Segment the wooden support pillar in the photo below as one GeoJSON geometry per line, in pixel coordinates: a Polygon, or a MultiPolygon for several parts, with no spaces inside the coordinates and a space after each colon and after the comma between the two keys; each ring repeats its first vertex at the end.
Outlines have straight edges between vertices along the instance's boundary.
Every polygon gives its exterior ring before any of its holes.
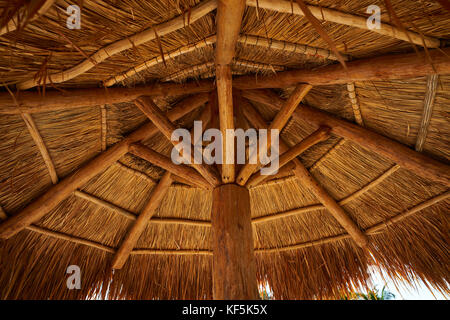
{"type": "Polygon", "coordinates": [[[254,254],[254,248],[251,222],[249,193],[246,188],[233,184],[227,184],[217,187],[213,192],[213,200],[211,220],[213,233],[213,298],[216,299],[234,300],[259,299],[256,276],[256,266],[254,254]]]}

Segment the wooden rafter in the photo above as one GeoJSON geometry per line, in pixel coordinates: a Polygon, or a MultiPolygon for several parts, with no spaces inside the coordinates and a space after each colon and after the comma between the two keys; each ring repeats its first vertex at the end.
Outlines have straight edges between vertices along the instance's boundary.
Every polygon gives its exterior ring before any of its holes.
{"type": "MultiPolygon", "coordinates": [[[[301,141],[296,145],[290,148],[281,154],[278,158],[279,164],[279,168],[281,168],[287,164],[309,148],[316,144],[329,138],[330,136],[330,129],[326,127],[321,127],[314,132],[310,135],[301,141]]],[[[248,181],[246,185],[249,188],[254,187],[261,183],[275,173],[279,169],[275,167],[271,169],[273,171],[267,171],[265,175],[263,175],[259,172],[255,173],[248,181]]],[[[267,167],[271,167],[268,164],[267,167]]]]}
{"type": "Polygon", "coordinates": [[[48,171],[51,178],[52,183],[54,184],[58,183],[58,176],[53,162],[47,148],[33,119],[31,115],[27,113],[21,114],[22,118],[26,124],[27,128],[37,147],[43,159],[48,171]]]}
{"type": "Polygon", "coordinates": [[[315,86],[321,85],[340,84],[344,84],[354,81],[386,80],[395,79],[406,79],[433,74],[450,74],[450,48],[428,50],[430,59],[433,61],[433,65],[425,63],[425,52],[420,50],[419,54],[414,53],[400,54],[390,54],[347,62],[347,69],[343,69],[340,65],[336,64],[325,66],[321,68],[313,70],[295,70],[279,72],[275,75],[267,76],[243,76],[233,79],[233,87],[242,90],[260,88],[285,88],[300,83],[308,83],[315,86]]]}
{"type": "MultiPolygon", "coordinates": [[[[273,130],[279,130],[281,131],[299,104],[309,91],[311,90],[312,86],[308,85],[298,85],[294,90],[289,98],[283,105],[274,119],[268,128],[268,131],[273,130]]],[[[258,168],[259,164],[255,164],[247,163],[240,171],[236,182],[240,185],[245,185],[251,174],[258,168]]],[[[270,133],[268,133],[267,138],[267,149],[269,149],[271,144],[270,137],[270,133]]]]}
{"type": "Polygon", "coordinates": [[[182,84],[176,84],[172,83],[160,84],[160,83],[132,88],[112,88],[106,89],[102,88],[86,89],[76,89],[60,91],[46,91],[46,95],[42,95],[36,92],[20,92],[14,98],[7,92],[0,93],[0,114],[15,114],[43,112],[61,110],[70,110],[75,108],[88,106],[97,107],[100,105],[121,103],[133,101],[138,97],[142,95],[153,96],[177,96],[189,94],[206,93],[213,91],[215,87],[212,81],[198,81],[182,84]]]}
{"type": "MultiPolygon", "coordinates": [[[[176,129],[175,125],[171,121],[159,108],[150,98],[143,96],[135,101],[136,106],[146,115],[167,139],[177,148],[179,147],[178,142],[172,141],[171,136],[176,129]]],[[[204,164],[199,164],[195,163],[193,154],[191,154],[191,158],[187,159],[191,166],[201,174],[211,186],[217,186],[220,182],[215,171],[210,167],[204,164]]],[[[199,151],[194,149],[194,153],[199,151]]],[[[184,157],[185,155],[181,155],[184,157]]]]}
{"type": "Polygon", "coordinates": [[[207,189],[211,189],[211,184],[195,170],[185,165],[177,165],[168,157],[164,156],[141,144],[138,143],[130,145],[129,152],[140,158],[141,158],[178,176],[184,179],[188,183],[193,186],[202,188],[207,189]]]}
{"type": "MultiPolygon", "coordinates": [[[[102,48],[82,62],[71,68],[58,73],[52,74],[41,81],[44,83],[39,83],[39,79],[31,78],[17,84],[17,88],[22,90],[46,83],[60,83],[74,78],[88,71],[103,61],[114,55],[124,51],[138,46],[153,40],[158,36],[162,36],[185,27],[186,24],[184,15],[180,15],[172,19],[159,25],[152,27],[128,37],[110,44],[102,48]]],[[[191,24],[217,8],[217,0],[207,0],[190,9],[189,14],[189,20],[191,24]]]]}
{"type": "Polygon", "coordinates": [[[100,107],[101,111],[101,150],[104,151],[107,149],[107,110],[105,105],[103,105],[100,107]]]}
{"type": "MultiPolygon", "coordinates": [[[[317,19],[367,30],[397,39],[409,42],[410,40],[417,45],[423,46],[424,42],[428,48],[437,48],[441,45],[439,40],[431,37],[424,36],[423,40],[421,35],[415,32],[407,31],[407,34],[398,28],[385,23],[381,23],[381,29],[369,29],[367,25],[367,18],[350,14],[327,8],[311,5],[307,6],[313,15],[317,19]]],[[[293,14],[304,16],[304,14],[297,3],[295,1],[279,0],[247,0],[246,2],[248,6],[271,10],[282,13],[293,14]]]]}
{"type": "Polygon", "coordinates": [[[428,131],[429,124],[431,119],[436,93],[439,79],[438,75],[434,74],[427,77],[427,89],[424,100],[423,107],[423,111],[422,115],[421,122],[417,138],[415,148],[419,152],[423,150],[423,146],[425,142],[428,131]]]}
{"type": "MultiPolygon", "coordinates": [[[[88,162],[58,183],[49,188],[48,190],[35,200],[31,202],[21,211],[0,224],[0,238],[9,238],[39,219],[52,210],[75,190],[83,185],[96,175],[104,171],[120,158],[127,153],[130,145],[137,142],[150,138],[156,134],[158,130],[153,124],[149,123],[144,125],[119,142],[88,162]]],[[[181,102],[173,109],[168,112],[168,118],[173,121],[178,119],[204,104],[208,99],[208,94],[199,94],[185,99],[181,102]]]]}
{"type": "MultiPolygon", "coordinates": [[[[356,243],[361,247],[366,247],[368,242],[368,238],[353,221],[345,211],[328,193],[315,179],[308,171],[302,163],[296,158],[292,161],[296,164],[293,170],[295,175],[316,197],[341,225],[351,236],[356,243]]],[[[264,129],[266,128],[264,120],[257,110],[255,109],[249,104],[244,104],[244,113],[250,123],[257,129],[264,129]]],[[[280,153],[288,149],[288,145],[280,138],[280,153]]]]}
{"type": "MultiPolygon", "coordinates": [[[[307,121],[317,126],[325,125],[330,127],[333,133],[345,139],[355,143],[367,150],[371,151],[389,159],[404,168],[409,170],[426,179],[430,179],[450,187],[450,166],[413,150],[402,144],[375,132],[347,121],[338,118],[324,111],[306,106],[302,106],[293,113],[293,118],[302,121],[307,121]]],[[[262,92],[257,90],[250,95],[243,91],[243,96],[264,103],[276,109],[284,101],[280,98],[277,99],[281,100],[277,104],[273,104],[274,99],[273,95],[266,99],[262,92]]]]}
{"type": "Polygon", "coordinates": [[[112,266],[113,269],[121,269],[125,263],[127,259],[147,225],[149,221],[160,205],[169,188],[172,183],[171,174],[166,172],[161,179],[157,186],[152,191],[147,204],[127,234],[120,247],[117,251],[113,259],[112,266]]]}
{"type": "Polygon", "coordinates": [[[217,27],[217,41],[215,54],[216,74],[220,127],[223,139],[223,146],[222,151],[223,155],[221,176],[224,183],[229,183],[234,182],[235,178],[234,151],[234,139],[227,139],[226,131],[234,129],[232,88],[232,83],[231,64],[235,54],[236,45],[241,27],[241,23],[245,8],[245,0],[218,0],[217,17],[216,15],[217,27]]]}

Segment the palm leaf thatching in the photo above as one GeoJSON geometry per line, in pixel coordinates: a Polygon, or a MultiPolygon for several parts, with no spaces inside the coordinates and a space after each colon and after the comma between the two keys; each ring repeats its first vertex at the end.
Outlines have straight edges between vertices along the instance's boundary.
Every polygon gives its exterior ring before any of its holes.
{"type": "Polygon", "coordinates": [[[293,1],[277,0],[241,1],[236,14],[227,16],[225,3],[217,0],[99,1],[75,1],[81,8],[81,30],[66,28],[68,1],[0,1],[0,75],[3,87],[0,92],[0,296],[4,299],[209,299],[214,298],[213,260],[215,247],[212,186],[218,178],[233,182],[247,165],[207,167],[198,172],[186,166],[175,172],[168,166],[157,165],[132,152],[134,143],[169,158],[172,150],[168,128],[192,128],[195,120],[209,118],[205,128],[268,127],[275,121],[285,150],[291,150],[318,129],[321,119],[339,119],[324,138],[301,149],[277,175],[263,179],[253,176],[254,166],[245,176],[258,183],[247,184],[257,282],[269,285],[276,299],[339,299],[347,293],[370,288],[368,268],[377,267],[395,281],[424,282],[430,287],[449,295],[450,269],[449,241],[450,89],[450,17],[444,1],[380,0],[382,29],[370,30],[365,24],[367,8],[374,1],[293,1]],[[137,221],[139,226],[121,268],[112,269],[114,258],[137,221]],[[66,268],[77,264],[82,272],[82,289],[68,291],[66,268]],[[138,220],[165,176],[171,179],[147,216],[138,220]],[[382,135],[395,147],[377,150],[375,140],[382,135]],[[352,132],[371,135],[373,144],[365,143],[351,136],[352,132]],[[135,99],[145,94],[152,108],[136,106],[135,99]],[[232,35],[222,28],[227,19],[233,20],[232,35]],[[196,183],[187,178],[186,172],[194,172],[196,183]],[[388,69],[404,71],[400,77],[388,69]],[[395,152],[412,156],[393,156],[395,152]]]}

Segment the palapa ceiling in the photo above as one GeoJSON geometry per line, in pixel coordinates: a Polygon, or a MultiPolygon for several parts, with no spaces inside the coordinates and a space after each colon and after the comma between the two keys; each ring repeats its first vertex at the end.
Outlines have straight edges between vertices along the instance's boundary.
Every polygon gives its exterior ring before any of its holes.
{"type": "MultiPolygon", "coordinates": [[[[290,168],[250,189],[251,211],[258,280],[268,283],[277,299],[337,298],[348,291],[367,284],[368,266],[381,267],[393,280],[422,281],[448,294],[450,274],[448,230],[449,196],[448,184],[418,175],[389,159],[332,132],[331,137],[311,147],[298,157],[319,183],[370,239],[368,251],[361,249],[307,187],[299,181],[290,168]]],[[[65,299],[92,296],[142,299],[211,298],[211,191],[189,185],[182,179],[176,179],[143,232],[122,269],[111,272],[111,260],[166,170],[127,152],[108,168],[85,183],[43,217],[8,239],[0,240],[0,297],[4,299],[25,299],[36,298],[65,299]],[[82,290],[66,290],[66,267],[79,264],[83,274],[82,290]]],[[[198,83],[203,79],[215,79],[216,1],[161,0],[157,1],[73,1],[81,7],[81,29],[69,30],[66,25],[68,1],[43,1],[38,15],[16,30],[4,27],[15,14],[10,1],[0,1],[0,74],[4,95],[16,94],[16,89],[28,90],[46,95],[54,91],[63,94],[79,88],[138,88],[141,84],[198,83]],[[92,62],[90,57],[122,39],[128,48],[92,62]],[[72,76],[61,72],[84,64],[93,64],[84,72],[72,76]],[[163,26],[177,19],[183,24],[165,34],[163,26]],[[147,30],[151,39],[141,44],[133,36],[147,30]],[[211,6],[198,18],[195,9],[211,6]]],[[[49,189],[149,121],[133,101],[100,105],[43,109],[26,113],[18,106],[15,112],[0,105],[0,212],[3,219],[16,215],[49,189]],[[33,131],[40,134],[42,145],[32,135],[33,131]]],[[[450,74],[444,74],[315,85],[301,103],[322,110],[403,144],[445,165],[450,162],[450,74]]],[[[232,67],[233,76],[250,75],[257,79],[296,69],[314,71],[339,62],[328,44],[299,10],[296,1],[292,1],[293,12],[276,12],[270,8],[291,8],[291,2],[279,0],[249,0],[245,9],[232,67]]],[[[416,35],[416,50],[423,51],[422,41],[428,41],[428,50],[443,51],[450,36],[450,12],[443,7],[449,2],[428,0],[354,1],[306,1],[322,13],[322,26],[347,63],[390,53],[414,53],[412,45],[398,29],[395,37],[359,27],[330,21],[330,10],[366,19],[368,5],[380,5],[383,25],[396,25],[386,8],[386,3],[392,3],[396,15],[404,27],[416,35]]],[[[280,106],[290,97],[295,84],[259,91],[242,91],[240,100],[256,109],[267,123],[274,119],[280,106]]],[[[316,130],[316,124],[294,115],[280,133],[288,146],[294,146],[316,130]]],[[[190,129],[208,106],[209,93],[205,93],[199,106],[175,121],[176,126],[190,129]]],[[[159,153],[169,157],[173,145],[160,132],[141,143],[159,153]]],[[[174,110],[189,94],[173,96],[169,92],[152,99],[163,111],[174,110]]],[[[218,126],[218,114],[213,114],[210,127],[218,126]]]]}

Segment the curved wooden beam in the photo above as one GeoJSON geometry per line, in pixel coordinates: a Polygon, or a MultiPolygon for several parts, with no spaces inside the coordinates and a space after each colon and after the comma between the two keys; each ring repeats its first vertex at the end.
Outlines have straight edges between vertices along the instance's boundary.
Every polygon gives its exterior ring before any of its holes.
{"type": "MultiPolygon", "coordinates": [[[[157,35],[162,36],[182,28],[186,27],[185,17],[181,15],[168,21],[152,27],[131,36],[108,45],[102,48],[92,55],[87,59],[73,67],[64,71],[50,75],[46,78],[41,80],[44,82],[41,84],[39,79],[30,78],[17,84],[17,88],[23,90],[48,83],[60,83],[74,78],[88,71],[106,59],[125,50],[141,45],[155,39],[157,35]]],[[[189,14],[189,22],[193,23],[217,8],[217,0],[207,0],[190,9],[189,14]]]]}
{"type": "MultiPolygon", "coordinates": [[[[378,33],[382,35],[409,42],[410,40],[417,45],[423,46],[424,40],[427,48],[438,48],[440,45],[440,40],[435,38],[425,36],[423,37],[419,34],[411,31],[407,31],[407,34],[398,28],[385,23],[381,23],[381,29],[369,29],[367,26],[367,18],[346,13],[331,9],[309,5],[307,6],[315,18],[321,20],[363,29],[378,33]]],[[[281,0],[247,0],[246,2],[248,6],[266,9],[282,13],[293,14],[304,16],[304,14],[297,3],[291,1],[281,0]]]]}

